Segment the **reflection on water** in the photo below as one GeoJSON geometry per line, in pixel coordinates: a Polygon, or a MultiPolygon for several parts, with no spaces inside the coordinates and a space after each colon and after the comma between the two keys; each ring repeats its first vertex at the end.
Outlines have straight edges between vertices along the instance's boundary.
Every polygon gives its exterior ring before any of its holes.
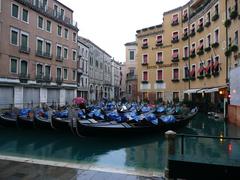
{"type": "MultiPolygon", "coordinates": [[[[0,128],[0,154],[41,159],[54,160],[66,162],[83,163],[90,163],[97,166],[102,167],[127,168],[151,170],[158,170],[162,171],[166,166],[167,152],[167,143],[164,138],[163,134],[155,135],[148,135],[139,137],[119,138],[115,139],[110,137],[108,138],[80,138],[69,133],[64,133],[47,130],[12,129],[0,128]]],[[[185,141],[185,154],[196,157],[215,158],[222,161],[229,159],[240,160],[240,153],[238,150],[240,147],[240,142],[218,139],[217,140],[196,138],[187,138],[185,141]]],[[[217,121],[209,119],[200,113],[190,124],[189,126],[178,131],[178,133],[184,133],[191,134],[220,136],[221,134],[233,137],[236,136],[240,137],[240,130],[234,126],[230,125],[228,126],[222,121],[217,121]]],[[[180,148],[180,141],[177,141],[178,153],[180,148]]]]}

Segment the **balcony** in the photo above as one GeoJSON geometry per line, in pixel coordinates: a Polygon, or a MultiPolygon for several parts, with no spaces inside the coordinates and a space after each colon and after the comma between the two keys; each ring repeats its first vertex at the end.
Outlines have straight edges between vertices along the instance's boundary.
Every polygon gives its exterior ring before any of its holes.
{"type": "Polygon", "coordinates": [[[200,48],[197,53],[198,56],[200,56],[204,54],[204,49],[202,48],[200,48]]]}
{"type": "Polygon", "coordinates": [[[38,83],[42,83],[43,81],[43,75],[38,74],[37,76],[36,74],[36,82],[38,83]]]}
{"type": "Polygon", "coordinates": [[[191,7],[192,11],[190,15],[190,19],[196,15],[200,12],[204,10],[207,5],[210,4],[211,0],[198,0],[194,1],[191,5],[191,7]]]}
{"type": "Polygon", "coordinates": [[[211,51],[211,46],[209,44],[209,46],[205,48],[205,52],[207,52],[211,51]]]}
{"type": "Polygon", "coordinates": [[[216,48],[219,47],[219,43],[217,42],[216,42],[212,44],[212,48],[216,48]]]}
{"type": "Polygon", "coordinates": [[[159,46],[163,46],[163,43],[161,42],[156,42],[156,46],[159,47],[159,46]]]}
{"type": "Polygon", "coordinates": [[[164,83],[164,81],[162,80],[156,80],[156,83],[164,83]]]}
{"type": "Polygon", "coordinates": [[[165,63],[161,60],[158,60],[157,62],[156,60],[156,64],[161,64],[165,63]]]}
{"type": "Polygon", "coordinates": [[[191,37],[195,36],[196,32],[195,34],[195,29],[192,29],[189,35],[191,37]]]}
{"type": "Polygon", "coordinates": [[[196,56],[195,50],[191,52],[190,56],[191,58],[195,58],[196,56]]]}
{"type": "Polygon", "coordinates": [[[205,24],[205,25],[203,26],[208,27],[212,24],[211,23],[209,19],[205,24]]]}
{"type": "Polygon", "coordinates": [[[40,51],[42,50],[37,50],[35,55],[42,58],[49,59],[51,60],[52,59],[52,55],[48,52],[40,51]]]}
{"type": "Polygon", "coordinates": [[[188,77],[186,77],[182,79],[184,82],[187,82],[191,79],[188,77]]]}
{"type": "Polygon", "coordinates": [[[199,25],[198,29],[197,30],[198,33],[200,33],[204,30],[204,26],[203,25],[199,25]]]}
{"type": "Polygon", "coordinates": [[[173,55],[172,60],[173,63],[179,62],[179,56],[177,55],[173,55]]]}
{"type": "Polygon", "coordinates": [[[63,78],[59,77],[57,77],[56,80],[57,85],[61,85],[63,82],[63,78]]]}
{"type": "Polygon", "coordinates": [[[147,66],[149,64],[146,62],[142,62],[142,66],[147,66]]]}
{"type": "Polygon", "coordinates": [[[171,82],[176,83],[180,81],[178,78],[175,78],[171,80],[173,81],[171,82]]]}
{"type": "Polygon", "coordinates": [[[142,49],[147,49],[148,48],[148,44],[143,44],[142,47],[142,49]]]}
{"type": "Polygon", "coordinates": [[[171,25],[174,26],[178,25],[179,23],[179,21],[177,20],[173,21],[172,21],[171,25]]]}
{"type": "Polygon", "coordinates": [[[20,46],[19,49],[20,54],[21,53],[30,54],[30,48],[26,46],[20,46]]]}
{"type": "Polygon", "coordinates": [[[135,75],[132,73],[128,73],[126,77],[126,81],[128,81],[137,80],[137,75],[135,75]]]}
{"type": "Polygon", "coordinates": [[[197,77],[199,80],[205,79],[203,78],[205,77],[204,74],[202,74],[197,77]]]}
{"type": "Polygon", "coordinates": [[[182,23],[184,23],[188,21],[188,15],[186,15],[188,14],[184,15],[182,19],[182,23]]]}
{"type": "Polygon", "coordinates": [[[141,83],[144,84],[148,84],[148,80],[142,80],[141,83]]]}
{"type": "Polygon", "coordinates": [[[48,76],[50,75],[47,75],[43,76],[43,82],[49,83],[52,82],[52,77],[48,76]]]}
{"type": "Polygon", "coordinates": [[[19,3],[22,4],[27,7],[34,10],[35,11],[47,17],[52,19],[57,22],[63,24],[63,25],[68,27],[74,30],[78,31],[77,24],[77,23],[72,20],[68,17],[63,16],[61,12],[58,12],[51,8],[47,6],[42,3],[38,2],[39,3],[35,3],[34,0],[15,0],[19,3]]]}
{"type": "Polygon", "coordinates": [[[27,83],[30,78],[30,74],[24,73],[19,73],[18,76],[21,83],[27,83]]]}
{"type": "Polygon", "coordinates": [[[56,61],[61,62],[65,61],[64,60],[63,56],[58,56],[57,54],[56,59],[56,61]]]}

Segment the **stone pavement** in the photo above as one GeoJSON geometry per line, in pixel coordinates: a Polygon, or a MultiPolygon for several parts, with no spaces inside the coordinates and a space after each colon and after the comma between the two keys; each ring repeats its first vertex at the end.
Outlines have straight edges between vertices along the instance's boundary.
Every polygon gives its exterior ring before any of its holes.
{"type": "Polygon", "coordinates": [[[147,177],[135,175],[116,173],[98,171],[86,170],[77,169],[64,167],[57,167],[46,165],[35,164],[22,162],[19,162],[7,160],[0,160],[0,180],[4,179],[5,180],[33,180],[31,179],[38,180],[96,180],[122,180],[120,179],[127,180],[164,180],[164,178],[160,177],[147,177]]]}

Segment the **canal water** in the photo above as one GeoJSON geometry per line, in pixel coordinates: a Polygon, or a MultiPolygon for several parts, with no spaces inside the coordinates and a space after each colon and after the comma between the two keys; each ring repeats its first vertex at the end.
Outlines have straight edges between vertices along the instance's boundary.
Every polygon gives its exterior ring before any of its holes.
{"type": "MultiPolygon", "coordinates": [[[[126,170],[130,169],[134,170],[138,170],[163,172],[166,166],[167,152],[167,143],[163,134],[153,135],[147,134],[141,137],[133,136],[135,137],[113,138],[111,136],[107,138],[82,138],[75,136],[70,133],[66,133],[48,130],[32,129],[26,129],[8,128],[0,127],[0,155],[13,156],[55,161],[62,162],[84,164],[90,164],[93,166],[101,168],[115,168],[121,170],[126,170]]],[[[221,161],[224,163],[229,160],[233,160],[240,163],[240,142],[231,140],[216,139],[186,138],[184,145],[184,153],[191,157],[202,159],[208,159],[214,161],[221,161]]],[[[183,133],[197,135],[221,136],[240,137],[240,129],[232,125],[228,125],[222,120],[218,120],[210,119],[202,114],[198,114],[191,122],[188,127],[186,127],[178,131],[178,133],[183,133]]],[[[180,138],[178,138],[176,143],[177,153],[180,153],[180,138]]]]}

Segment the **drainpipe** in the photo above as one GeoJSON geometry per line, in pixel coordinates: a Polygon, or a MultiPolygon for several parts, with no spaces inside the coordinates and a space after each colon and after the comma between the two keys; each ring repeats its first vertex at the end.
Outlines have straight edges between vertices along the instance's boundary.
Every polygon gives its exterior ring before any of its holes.
{"type": "MultiPolygon", "coordinates": [[[[226,82],[228,95],[230,94],[229,81],[229,58],[230,57],[226,56],[226,82]]],[[[224,98],[224,117],[225,119],[228,115],[228,107],[229,101],[228,97],[226,98],[224,98]]],[[[226,21],[228,17],[228,3],[227,1],[229,0],[225,0],[225,17],[226,21]]],[[[226,28],[226,48],[230,47],[229,46],[228,28],[227,26],[226,28]]]]}

